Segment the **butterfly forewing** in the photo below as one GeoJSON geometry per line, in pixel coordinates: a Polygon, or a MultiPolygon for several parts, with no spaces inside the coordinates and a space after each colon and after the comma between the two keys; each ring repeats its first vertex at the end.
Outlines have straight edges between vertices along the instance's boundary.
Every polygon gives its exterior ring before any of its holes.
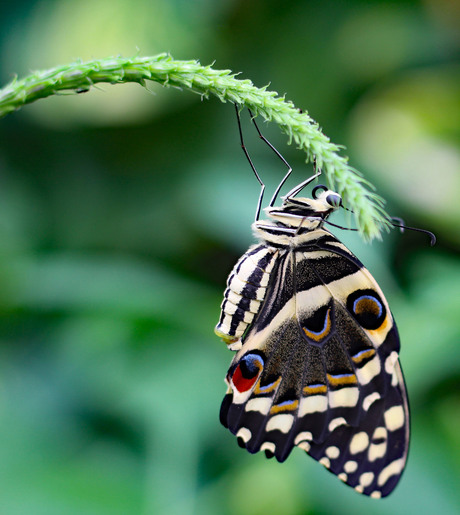
{"type": "MultiPolygon", "coordinates": [[[[359,492],[375,497],[388,496],[398,481],[406,461],[409,434],[408,408],[404,382],[398,359],[399,339],[388,304],[376,282],[355,256],[326,230],[319,229],[303,244],[289,247],[266,245],[270,261],[270,271],[265,273],[266,284],[260,303],[239,344],[226,378],[229,387],[221,408],[221,421],[238,438],[240,445],[253,453],[262,450],[281,461],[286,459],[294,446],[298,446],[359,492]]],[[[249,282],[251,292],[261,287],[255,275],[249,282]]],[[[238,263],[245,262],[245,255],[238,263]]]]}

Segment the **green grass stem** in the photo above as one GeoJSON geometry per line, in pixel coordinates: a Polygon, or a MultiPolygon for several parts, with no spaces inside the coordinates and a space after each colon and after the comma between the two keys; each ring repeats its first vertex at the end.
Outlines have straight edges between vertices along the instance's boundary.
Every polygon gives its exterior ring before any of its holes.
{"type": "Polygon", "coordinates": [[[34,73],[20,80],[16,79],[0,90],[0,116],[4,116],[36,100],[65,92],[81,93],[89,90],[98,83],[116,84],[134,82],[146,87],[147,81],[157,82],[166,87],[176,87],[193,91],[207,98],[211,95],[218,97],[223,102],[231,102],[251,109],[255,115],[276,123],[289,138],[289,143],[293,142],[306,153],[306,162],[315,162],[325,174],[330,188],[342,195],[345,205],[354,211],[357,227],[365,239],[380,238],[382,230],[390,228],[390,219],[383,208],[384,200],[374,192],[375,188],[348,164],[348,159],[340,154],[341,147],[333,143],[321,131],[318,125],[305,111],[301,112],[293,104],[266,87],[256,88],[250,80],[239,79],[229,70],[217,70],[210,66],[203,66],[196,60],[179,61],[166,54],[150,57],[113,57],[84,62],[77,62],[34,73]]]}

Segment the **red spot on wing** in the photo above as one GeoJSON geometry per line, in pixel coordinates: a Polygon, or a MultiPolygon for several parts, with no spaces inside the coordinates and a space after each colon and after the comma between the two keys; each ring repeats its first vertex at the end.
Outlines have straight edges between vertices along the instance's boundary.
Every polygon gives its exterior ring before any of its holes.
{"type": "Polygon", "coordinates": [[[254,377],[248,378],[244,377],[241,370],[240,365],[238,365],[235,370],[232,377],[232,382],[234,386],[240,393],[245,392],[251,389],[254,385],[259,377],[259,372],[254,377]]]}

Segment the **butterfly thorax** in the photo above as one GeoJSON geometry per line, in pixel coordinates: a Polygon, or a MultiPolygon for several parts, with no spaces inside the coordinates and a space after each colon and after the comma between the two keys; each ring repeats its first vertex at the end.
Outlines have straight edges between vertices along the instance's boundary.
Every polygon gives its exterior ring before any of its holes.
{"type": "Polygon", "coordinates": [[[296,248],[306,245],[320,237],[324,233],[323,225],[328,216],[341,206],[341,197],[336,193],[330,190],[325,190],[317,199],[288,197],[284,199],[282,205],[278,207],[269,207],[264,210],[271,220],[256,221],[252,226],[255,236],[260,240],[272,246],[296,248]]]}

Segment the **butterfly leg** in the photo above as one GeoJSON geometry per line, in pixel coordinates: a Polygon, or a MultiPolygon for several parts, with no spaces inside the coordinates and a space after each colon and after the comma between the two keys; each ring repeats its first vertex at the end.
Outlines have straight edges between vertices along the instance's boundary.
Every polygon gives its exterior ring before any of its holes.
{"type": "Polygon", "coordinates": [[[283,195],[283,200],[289,199],[295,195],[297,194],[310,183],[321,175],[321,169],[318,170],[316,167],[316,161],[314,164],[315,172],[315,174],[296,186],[291,190],[284,196],[283,195]]]}
{"type": "Polygon", "coordinates": [[[255,221],[259,219],[260,212],[263,198],[265,189],[265,185],[261,179],[253,163],[245,146],[244,141],[241,124],[240,116],[237,104],[234,104],[236,113],[239,132],[241,145],[243,151],[258,181],[261,186],[261,189],[258,201],[256,210],[255,221]]]}
{"type": "Polygon", "coordinates": [[[248,109],[252,121],[257,131],[259,136],[272,150],[279,158],[285,165],[289,169],[277,187],[269,205],[271,207],[273,206],[280,191],[282,187],[292,172],[292,168],[289,164],[281,154],[263,135],[260,130],[255,120],[255,118],[251,110],[248,109]]]}

